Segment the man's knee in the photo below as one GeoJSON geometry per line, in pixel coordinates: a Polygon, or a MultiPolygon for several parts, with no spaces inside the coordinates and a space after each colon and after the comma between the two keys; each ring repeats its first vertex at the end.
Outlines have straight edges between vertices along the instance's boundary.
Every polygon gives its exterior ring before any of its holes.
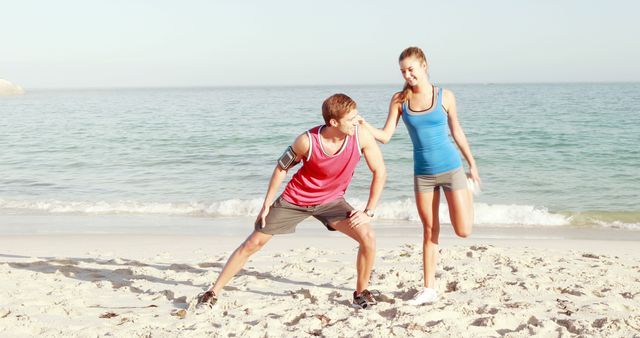
{"type": "Polygon", "coordinates": [[[242,243],[240,248],[243,253],[251,255],[259,250],[266,244],[266,240],[264,240],[257,238],[251,237],[247,239],[242,243]]]}
{"type": "Polygon", "coordinates": [[[365,248],[371,250],[375,250],[376,242],[376,236],[374,230],[370,228],[366,228],[368,229],[363,229],[359,234],[359,239],[360,245],[361,245],[365,248]]]}

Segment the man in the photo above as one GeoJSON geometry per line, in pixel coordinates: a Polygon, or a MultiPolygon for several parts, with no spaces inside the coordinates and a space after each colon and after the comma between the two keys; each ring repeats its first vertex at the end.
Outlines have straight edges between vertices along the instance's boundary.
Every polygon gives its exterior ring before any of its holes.
{"type": "Polygon", "coordinates": [[[311,216],[319,220],[331,231],[339,231],[359,242],[357,262],[357,282],[352,306],[359,308],[365,308],[377,302],[367,289],[375,256],[375,236],[370,224],[378,200],[382,191],[386,178],[386,171],[381,152],[373,137],[365,127],[358,131],[358,113],[355,102],[345,94],[335,94],[325,100],[322,109],[325,125],[315,127],[297,137],[294,142],[279,159],[271,177],[262,208],[255,222],[255,230],[233,253],[225,265],[214,285],[207,291],[198,296],[198,305],[214,305],[221,290],[242,268],[250,256],[259,250],[276,234],[293,233],[298,223],[311,216]],[[362,154],[364,156],[369,168],[373,174],[368,202],[364,211],[356,210],[345,201],[343,197],[362,154]],[[275,196],[289,169],[301,161],[303,165],[291,179],[280,197],[275,196]]]}

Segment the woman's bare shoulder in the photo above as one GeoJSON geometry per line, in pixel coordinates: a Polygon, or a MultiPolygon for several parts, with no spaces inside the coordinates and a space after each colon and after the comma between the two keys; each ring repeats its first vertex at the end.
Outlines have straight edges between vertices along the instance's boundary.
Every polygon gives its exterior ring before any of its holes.
{"type": "Polygon", "coordinates": [[[403,93],[401,92],[397,92],[395,93],[394,93],[391,99],[391,103],[394,104],[402,104],[403,100],[403,93]]]}

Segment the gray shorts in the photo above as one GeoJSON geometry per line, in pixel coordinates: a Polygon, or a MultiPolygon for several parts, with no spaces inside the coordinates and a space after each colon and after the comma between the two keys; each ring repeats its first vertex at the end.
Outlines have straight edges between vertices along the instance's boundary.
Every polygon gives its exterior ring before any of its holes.
{"type": "Polygon", "coordinates": [[[265,227],[261,228],[258,221],[254,226],[255,230],[263,233],[272,235],[293,233],[298,224],[310,216],[314,217],[322,222],[329,231],[336,231],[329,225],[349,217],[349,213],[355,209],[345,201],[344,198],[339,198],[333,201],[323,204],[312,206],[299,206],[291,203],[279,196],[272,205],[268,214],[265,220],[265,227]]]}
{"type": "Polygon", "coordinates": [[[462,166],[451,171],[433,175],[414,175],[414,192],[433,192],[441,186],[446,191],[453,191],[467,188],[467,178],[462,166]]]}

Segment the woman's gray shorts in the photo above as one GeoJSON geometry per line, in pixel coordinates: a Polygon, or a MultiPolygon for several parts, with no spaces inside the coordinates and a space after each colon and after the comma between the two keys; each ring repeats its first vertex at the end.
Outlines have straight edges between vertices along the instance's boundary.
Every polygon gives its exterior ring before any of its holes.
{"type": "Polygon", "coordinates": [[[467,178],[462,166],[458,168],[447,172],[431,175],[414,175],[414,192],[434,192],[440,185],[446,191],[453,191],[467,188],[467,178]]]}
{"type": "Polygon", "coordinates": [[[265,228],[260,228],[259,220],[254,225],[255,230],[263,233],[272,235],[294,233],[297,225],[305,219],[312,216],[322,222],[329,231],[336,231],[329,225],[338,221],[349,218],[349,214],[354,208],[345,201],[342,197],[327,203],[313,206],[301,206],[291,203],[279,196],[271,206],[268,214],[265,219],[265,228]]]}

